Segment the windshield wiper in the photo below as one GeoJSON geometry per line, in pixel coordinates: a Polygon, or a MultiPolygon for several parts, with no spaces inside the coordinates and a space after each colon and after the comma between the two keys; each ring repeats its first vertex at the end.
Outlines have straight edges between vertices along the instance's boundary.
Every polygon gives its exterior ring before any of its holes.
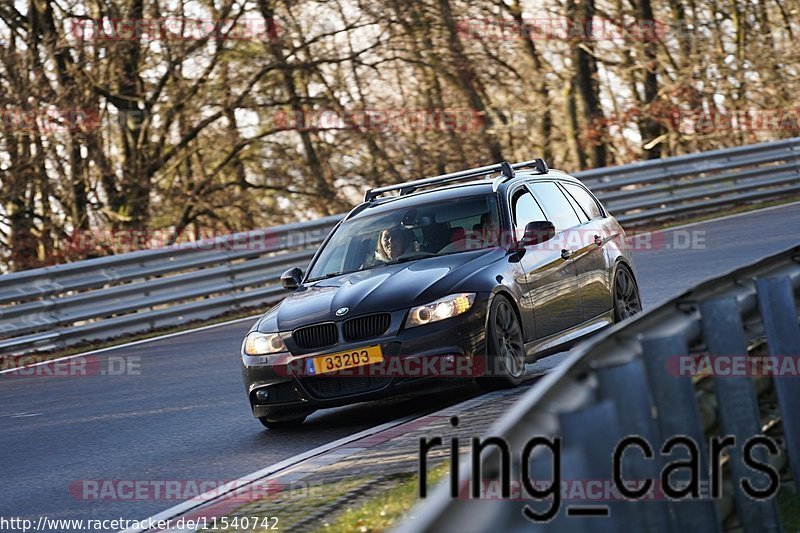
{"type": "MultiPolygon", "coordinates": [[[[415,254],[401,257],[392,261],[384,262],[379,262],[362,268],[354,272],[359,272],[385,266],[394,264],[403,263],[414,260],[431,257],[444,255],[430,252],[421,252],[415,254]]],[[[312,282],[318,281],[345,274],[353,273],[341,271],[339,272],[333,272],[308,280],[312,282]]]]}
{"type": "Polygon", "coordinates": [[[400,257],[392,261],[388,262],[384,264],[391,264],[404,263],[409,261],[431,257],[440,255],[435,253],[429,252],[422,252],[416,254],[405,256],[400,257]]]}
{"type": "Polygon", "coordinates": [[[327,279],[341,275],[345,273],[344,271],[341,271],[337,272],[331,272],[315,278],[311,279],[308,280],[311,282],[313,282],[322,280],[327,279]]]}

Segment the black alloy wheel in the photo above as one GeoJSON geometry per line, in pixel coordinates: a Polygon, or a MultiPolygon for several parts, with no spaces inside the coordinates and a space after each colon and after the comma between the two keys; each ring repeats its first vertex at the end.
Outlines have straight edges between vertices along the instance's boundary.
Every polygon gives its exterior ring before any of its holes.
{"type": "Polygon", "coordinates": [[[493,300],[490,308],[486,336],[487,349],[486,376],[478,378],[478,383],[484,388],[492,390],[515,387],[521,383],[525,370],[525,353],[521,326],[514,308],[505,296],[497,295],[493,300]]]}
{"type": "Polygon", "coordinates": [[[631,273],[627,268],[620,266],[617,271],[615,278],[614,289],[614,314],[615,322],[619,322],[636,314],[642,311],[642,306],[637,285],[631,273]]]}

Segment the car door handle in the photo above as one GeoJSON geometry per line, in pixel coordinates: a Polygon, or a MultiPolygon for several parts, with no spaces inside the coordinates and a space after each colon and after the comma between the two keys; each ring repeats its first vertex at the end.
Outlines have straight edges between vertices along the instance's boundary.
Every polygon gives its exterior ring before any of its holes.
{"type": "Polygon", "coordinates": [[[562,259],[567,260],[571,258],[572,256],[572,250],[568,249],[562,249],[561,251],[561,255],[562,259]]]}
{"type": "Polygon", "coordinates": [[[604,243],[604,239],[599,235],[594,235],[594,243],[598,246],[602,246],[604,243]]]}

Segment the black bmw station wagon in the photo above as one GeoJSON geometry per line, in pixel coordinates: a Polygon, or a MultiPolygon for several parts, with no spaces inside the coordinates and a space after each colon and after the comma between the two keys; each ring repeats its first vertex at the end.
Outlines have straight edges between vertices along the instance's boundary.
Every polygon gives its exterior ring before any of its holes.
{"type": "Polygon", "coordinates": [[[437,380],[473,379],[486,388],[514,387],[521,382],[526,365],[538,357],[564,349],[582,337],[642,310],[631,257],[622,227],[578,179],[549,168],[542,159],[514,164],[504,163],[366,191],[366,200],[346,215],[327,236],[305,272],[296,267],[282,274],[282,284],[291,294],[257,320],[242,345],[243,376],[253,414],[268,428],[299,424],[316,409],[392,396],[437,380]]]}

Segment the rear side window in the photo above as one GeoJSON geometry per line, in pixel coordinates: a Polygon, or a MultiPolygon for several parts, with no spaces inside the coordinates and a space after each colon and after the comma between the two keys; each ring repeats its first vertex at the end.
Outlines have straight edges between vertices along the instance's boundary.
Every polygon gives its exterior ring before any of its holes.
{"type": "MultiPolygon", "coordinates": [[[[590,218],[584,211],[582,207],[578,203],[571,195],[567,193],[565,195],[570,204],[580,220],[581,224],[588,222],[590,218]]],[[[560,184],[562,192],[565,192],[563,188],[563,184],[560,184]]]]}
{"type": "Polygon", "coordinates": [[[575,199],[583,210],[589,217],[591,219],[602,218],[603,214],[598,204],[592,195],[582,187],[578,185],[567,183],[562,183],[562,184],[570,195],[575,199]]]}
{"type": "Polygon", "coordinates": [[[548,215],[548,219],[552,221],[557,231],[562,231],[580,224],[580,219],[565,195],[559,188],[555,182],[536,182],[528,185],[548,215]]]}

